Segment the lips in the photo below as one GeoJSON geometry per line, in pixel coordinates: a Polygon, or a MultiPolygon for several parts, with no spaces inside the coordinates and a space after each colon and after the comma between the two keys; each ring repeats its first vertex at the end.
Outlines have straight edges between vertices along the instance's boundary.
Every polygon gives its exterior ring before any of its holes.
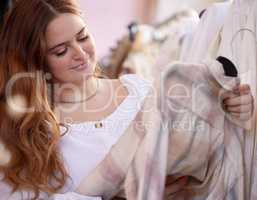
{"type": "Polygon", "coordinates": [[[81,71],[86,69],[87,67],[88,69],[88,64],[86,63],[82,64],[69,68],[72,70],[81,71]]]}

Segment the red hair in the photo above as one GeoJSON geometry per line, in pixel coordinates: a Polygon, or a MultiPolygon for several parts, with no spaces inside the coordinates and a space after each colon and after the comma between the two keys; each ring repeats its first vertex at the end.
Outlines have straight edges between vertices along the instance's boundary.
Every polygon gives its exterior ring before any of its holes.
{"type": "Polygon", "coordinates": [[[33,191],[35,195],[33,199],[37,199],[41,191],[50,194],[54,193],[61,189],[65,184],[68,177],[58,146],[61,135],[58,122],[55,117],[48,101],[47,88],[47,83],[44,75],[48,70],[46,59],[46,45],[45,34],[48,24],[61,13],[72,13],[80,16],[78,8],[74,1],[70,0],[18,0],[5,18],[5,23],[1,29],[0,40],[0,134],[0,138],[5,146],[11,154],[11,160],[6,166],[0,166],[0,170],[4,175],[4,179],[13,189],[13,191],[25,189],[33,191]],[[8,92],[11,98],[16,97],[21,97],[28,107],[34,107],[31,111],[23,113],[22,116],[16,117],[10,114],[8,103],[9,96],[6,96],[8,92]],[[13,84],[11,92],[6,89],[12,78],[21,73],[29,73],[33,77],[20,78],[13,84]]]}

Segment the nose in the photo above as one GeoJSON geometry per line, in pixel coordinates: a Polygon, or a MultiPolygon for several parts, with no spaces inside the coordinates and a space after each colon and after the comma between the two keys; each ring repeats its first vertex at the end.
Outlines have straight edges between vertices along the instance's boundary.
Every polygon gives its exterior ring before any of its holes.
{"type": "Polygon", "coordinates": [[[76,60],[83,61],[85,59],[86,55],[86,53],[82,46],[83,45],[76,43],[78,44],[74,44],[74,51],[73,58],[76,60]]]}

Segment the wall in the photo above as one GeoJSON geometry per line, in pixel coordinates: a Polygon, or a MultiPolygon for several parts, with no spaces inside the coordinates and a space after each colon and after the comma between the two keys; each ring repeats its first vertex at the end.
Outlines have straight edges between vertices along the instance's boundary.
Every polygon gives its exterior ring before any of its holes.
{"type": "Polygon", "coordinates": [[[84,11],[85,18],[90,30],[95,38],[97,51],[97,55],[100,57],[104,55],[108,52],[110,47],[115,45],[117,39],[121,37],[127,30],[127,26],[129,23],[137,18],[137,11],[136,7],[137,3],[137,0],[79,0],[83,13],[84,11]]]}
{"type": "Polygon", "coordinates": [[[106,55],[109,51],[110,47],[115,46],[116,42],[123,34],[127,33],[127,25],[133,21],[137,21],[143,23],[150,23],[153,17],[155,21],[160,21],[165,19],[178,10],[185,8],[192,7],[199,11],[214,2],[223,1],[226,0],[78,0],[83,12],[84,12],[85,18],[90,30],[95,38],[98,58],[106,55]],[[156,6],[158,8],[155,10],[156,6]]]}
{"type": "Polygon", "coordinates": [[[157,13],[155,21],[161,21],[169,17],[174,13],[179,10],[185,9],[188,8],[192,8],[199,12],[201,11],[210,5],[215,2],[220,2],[229,1],[227,0],[158,0],[157,13]]]}

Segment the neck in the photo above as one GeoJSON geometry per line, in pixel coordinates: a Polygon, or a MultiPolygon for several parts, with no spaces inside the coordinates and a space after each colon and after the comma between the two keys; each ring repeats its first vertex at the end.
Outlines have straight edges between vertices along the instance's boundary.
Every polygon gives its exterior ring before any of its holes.
{"type": "Polygon", "coordinates": [[[93,77],[91,77],[85,80],[80,84],[66,83],[60,84],[53,90],[55,91],[54,95],[55,99],[54,97],[56,103],[80,103],[88,100],[96,94],[98,89],[98,82],[97,78],[93,77]]]}

